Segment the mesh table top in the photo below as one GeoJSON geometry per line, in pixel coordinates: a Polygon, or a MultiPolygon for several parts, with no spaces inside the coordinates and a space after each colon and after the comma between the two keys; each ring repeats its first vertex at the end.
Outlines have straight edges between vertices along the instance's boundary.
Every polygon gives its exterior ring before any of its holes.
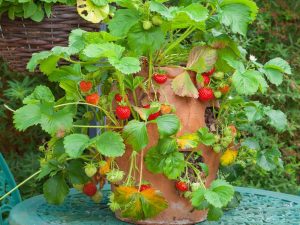
{"type": "MultiPolygon", "coordinates": [[[[42,196],[37,196],[24,201],[12,209],[9,220],[11,225],[72,225],[107,225],[128,224],[117,220],[106,204],[108,198],[109,190],[104,191],[104,198],[100,204],[95,204],[87,197],[73,190],[72,190],[63,205],[59,206],[48,205],[42,196]]],[[[280,225],[288,224],[289,225],[300,225],[300,197],[291,195],[255,189],[237,187],[236,190],[242,194],[242,200],[240,204],[237,208],[225,212],[221,220],[217,222],[211,222],[205,221],[200,225],[214,225],[218,224],[231,225],[263,225],[267,224],[280,225]]]]}

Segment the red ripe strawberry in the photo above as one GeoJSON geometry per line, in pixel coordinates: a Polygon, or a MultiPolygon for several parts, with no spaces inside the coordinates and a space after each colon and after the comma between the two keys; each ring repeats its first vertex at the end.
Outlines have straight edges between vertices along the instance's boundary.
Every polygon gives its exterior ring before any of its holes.
{"type": "Polygon", "coordinates": [[[225,85],[221,87],[220,86],[219,91],[221,91],[222,94],[226,94],[230,89],[229,85],[225,85]]]}
{"type": "MultiPolygon", "coordinates": [[[[160,116],[160,111],[157,112],[149,115],[148,120],[150,121],[151,120],[155,120],[156,118],[160,116]]],[[[150,108],[150,105],[145,105],[147,106],[143,106],[143,108],[148,108],[146,109],[150,108]]]]}
{"type": "Polygon", "coordinates": [[[91,81],[81,81],[79,85],[80,86],[80,90],[83,92],[87,92],[91,90],[93,85],[91,81]]]}
{"type": "Polygon", "coordinates": [[[117,106],[116,110],[116,114],[119,119],[121,120],[125,120],[130,118],[131,114],[130,108],[128,106],[124,106],[118,105],[120,106],[117,106]]]}
{"type": "Polygon", "coordinates": [[[97,187],[96,186],[93,182],[88,182],[90,183],[85,184],[83,188],[83,193],[90,197],[95,195],[97,191],[97,187]]]}
{"type": "Polygon", "coordinates": [[[210,75],[214,74],[215,70],[215,68],[212,68],[212,69],[206,72],[202,73],[203,76],[212,76],[210,75]]]}
{"type": "Polygon", "coordinates": [[[182,192],[184,192],[188,191],[188,186],[185,182],[181,181],[177,181],[175,184],[176,189],[182,192]]]}
{"type": "Polygon", "coordinates": [[[153,79],[157,82],[156,83],[160,84],[164,84],[167,80],[168,79],[166,74],[160,74],[156,73],[153,75],[153,79]]]}
{"type": "Polygon", "coordinates": [[[208,101],[214,99],[214,93],[212,89],[208,87],[202,87],[204,88],[200,88],[198,91],[199,95],[199,100],[202,101],[208,101]]]}
{"type": "Polygon", "coordinates": [[[203,79],[203,81],[204,85],[208,85],[210,82],[210,77],[208,76],[202,75],[203,79]]]}
{"type": "Polygon", "coordinates": [[[151,185],[149,184],[143,184],[142,186],[141,184],[140,191],[141,192],[151,188],[151,185]]]}
{"type": "Polygon", "coordinates": [[[121,102],[123,98],[119,93],[114,96],[116,97],[114,97],[117,102],[121,102]]]}
{"type": "Polygon", "coordinates": [[[100,98],[98,94],[97,93],[93,93],[93,94],[86,96],[86,102],[90,104],[97,105],[99,101],[99,97],[100,98]]]}

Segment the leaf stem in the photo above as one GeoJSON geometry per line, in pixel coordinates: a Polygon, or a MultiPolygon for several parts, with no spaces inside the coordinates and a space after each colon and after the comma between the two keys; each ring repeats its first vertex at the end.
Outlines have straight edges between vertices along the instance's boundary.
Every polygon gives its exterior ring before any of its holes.
{"type": "Polygon", "coordinates": [[[159,61],[169,52],[179,44],[191,34],[196,28],[191,26],[192,27],[190,27],[174,42],[172,42],[172,43],[160,56],[158,60],[159,61]]]}
{"type": "Polygon", "coordinates": [[[0,202],[1,201],[4,199],[20,187],[30,180],[34,177],[38,175],[41,171],[40,169],[38,172],[37,170],[37,172],[33,174],[29,177],[23,181],[15,187],[0,198],[0,202]]]}
{"type": "Polygon", "coordinates": [[[70,105],[87,105],[93,107],[95,107],[99,109],[104,112],[109,119],[116,125],[119,125],[119,123],[112,118],[106,110],[101,107],[97,105],[89,104],[91,103],[81,102],[71,102],[69,103],[60,104],[53,107],[56,108],[57,108],[70,105]]]}
{"type": "Polygon", "coordinates": [[[121,126],[109,126],[93,125],[73,125],[73,127],[82,128],[99,128],[114,129],[123,129],[123,127],[121,126]]]}
{"type": "Polygon", "coordinates": [[[141,151],[140,160],[140,164],[139,179],[139,185],[138,190],[140,191],[141,186],[142,182],[143,172],[143,162],[144,154],[144,150],[141,151]]]}

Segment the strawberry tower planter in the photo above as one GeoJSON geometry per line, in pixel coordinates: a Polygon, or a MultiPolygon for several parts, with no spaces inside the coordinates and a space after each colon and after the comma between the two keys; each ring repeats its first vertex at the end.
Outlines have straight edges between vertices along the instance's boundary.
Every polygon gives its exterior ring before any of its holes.
{"type": "MultiPolygon", "coordinates": [[[[108,20],[108,32],[88,32],[78,29],[71,31],[68,47],[56,47],[50,51],[34,54],[26,67],[33,72],[37,67],[48,76],[50,81],[59,83],[66,95],[57,100],[48,87],[38,86],[31,95],[23,99],[24,106],[14,111],[14,121],[17,129],[22,130],[37,124],[52,137],[39,148],[45,155],[41,162],[38,178],[46,180],[43,189],[48,203],[61,204],[68,193],[69,183],[97,202],[101,202],[101,189],[107,180],[112,184],[109,206],[119,219],[138,224],[193,224],[207,219],[218,220],[222,215],[222,208],[226,207],[233,197],[235,189],[218,175],[219,163],[224,167],[232,164],[238,156],[239,139],[247,137],[247,131],[243,129],[243,123],[253,122],[250,111],[261,109],[263,113],[259,117],[268,119],[270,124],[281,132],[286,126],[286,118],[282,112],[256,102],[246,101],[244,96],[267,91],[268,82],[279,85],[283,74],[290,74],[291,70],[287,62],[280,58],[273,59],[264,64],[258,63],[253,59],[247,62],[245,50],[239,46],[238,38],[245,36],[248,25],[255,19],[257,8],[252,0],[225,0],[207,4],[181,2],[165,5],[156,1],[135,1],[116,1],[117,9],[108,20]],[[88,129],[99,129],[98,135],[91,139],[87,134],[88,129]],[[69,65],[59,66],[61,61],[68,61],[69,65]],[[98,122],[95,126],[89,123],[94,119],[98,122]]],[[[279,155],[273,152],[272,160],[279,160],[279,155]]]]}

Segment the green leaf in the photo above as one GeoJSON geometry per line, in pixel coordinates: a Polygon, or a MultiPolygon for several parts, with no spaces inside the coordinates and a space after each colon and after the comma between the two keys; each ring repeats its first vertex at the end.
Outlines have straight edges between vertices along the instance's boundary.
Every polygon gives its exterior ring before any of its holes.
{"type": "Polygon", "coordinates": [[[69,46],[71,48],[75,48],[74,53],[78,53],[84,49],[85,45],[84,38],[83,40],[83,35],[87,33],[87,32],[79,28],[77,29],[72,30],[68,40],[69,46]]]}
{"type": "Polygon", "coordinates": [[[230,4],[242,4],[248,7],[248,8],[251,13],[250,17],[253,22],[255,20],[258,13],[258,9],[259,10],[255,2],[256,1],[250,0],[224,0],[221,2],[221,6],[224,6],[230,4]]]}
{"type": "Polygon", "coordinates": [[[91,0],[77,0],[77,10],[79,15],[84,19],[90,22],[94,23],[98,23],[105,19],[108,16],[109,12],[109,5],[107,4],[103,6],[98,6],[94,4],[91,0]]]}
{"type": "Polygon", "coordinates": [[[277,131],[282,132],[286,130],[288,122],[287,123],[287,118],[285,114],[282,111],[278,110],[274,110],[267,108],[265,108],[265,113],[269,118],[269,124],[275,128],[276,128],[277,131]]]}
{"type": "Polygon", "coordinates": [[[138,11],[129,9],[121,9],[117,10],[114,16],[110,21],[108,24],[108,28],[109,28],[111,34],[118,37],[122,37],[126,35],[128,35],[127,34],[131,28],[139,22],[139,15],[138,11]],[[126,21],[126,23],[123,22],[126,21]]]}
{"type": "Polygon", "coordinates": [[[250,105],[245,107],[244,110],[248,120],[251,122],[253,122],[258,121],[262,119],[264,114],[260,103],[255,103],[257,104],[250,105]]]}
{"type": "Polygon", "coordinates": [[[187,65],[187,69],[192,70],[200,74],[211,69],[213,67],[217,60],[217,53],[216,49],[214,49],[208,46],[197,46],[192,49],[190,53],[187,65]]]}
{"type": "Polygon", "coordinates": [[[192,21],[197,22],[201,22],[205,21],[208,17],[208,12],[207,8],[201,5],[202,4],[195,3],[193,3],[184,8],[176,10],[176,17],[180,17],[184,16],[181,14],[186,14],[192,21]]]}
{"type": "Polygon", "coordinates": [[[186,164],[185,162],[183,153],[181,153],[177,151],[176,151],[167,155],[167,156],[164,160],[164,165],[163,169],[164,173],[168,178],[169,179],[177,179],[184,171],[186,164]]]}
{"type": "Polygon", "coordinates": [[[40,71],[47,75],[48,75],[54,71],[60,58],[61,57],[56,55],[52,55],[40,62],[40,71]]]}
{"type": "Polygon", "coordinates": [[[50,178],[44,183],[43,188],[43,192],[46,199],[49,204],[62,204],[64,201],[69,192],[69,188],[62,174],[58,174],[50,178]]]}
{"type": "Polygon", "coordinates": [[[161,137],[166,136],[170,136],[176,134],[179,130],[180,126],[180,122],[178,118],[175,114],[167,114],[159,117],[155,120],[157,124],[159,133],[161,137]]]}
{"type": "Polygon", "coordinates": [[[33,53],[31,58],[27,65],[27,67],[26,67],[29,71],[30,72],[34,72],[35,69],[40,62],[46,59],[51,55],[52,55],[52,52],[50,51],[44,51],[37,53],[33,53]]]}
{"type": "Polygon", "coordinates": [[[120,134],[115,132],[109,131],[107,131],[105,132],[99,136],[95,137],[93,141],[95,143],[97,151],[103,155],[109,157],[118,157],[123,155],[125,151],[125,144],[124,146],[123,140],[120,134]]]}
{"type": "Polygon", "coordinates": [[[73,134],[66,136],[64,139],[64,147],[66,151],[67,154],[72,158],[77,158],[81,156],[83,152],[88,146],[90,144],[90,140],[88,136],[84,134],[73,134]]]}
{"type": "Polygon", "coordinates": [[[50,102],[54,102],[55,100],[55,99],[50,89],[50,88],[47,87],[42,85],[40,85],[36,87],[32,93],[23,100],[23,103],[26,104],[31,104],[40,103],[40,101],[50,102]]]}
{"type": "Polygon", "coordinates": [[[174,78],[172,82],[172,88],[175,94],[182,97],[189,97],[198,98],[198,91],[195,86],[190,77],[189,73],[186,71],[184,71],[184,72],[174,78]]]}
{"type": "Polygon", "coordinates": [[[92,0],[93,3],[97,6],[104,6],[110,2],[107,0],[92,0]]]}
{"type": "Polygon", "coordinates": [[[84,164],[82,160],[70,160],[68,164],[67,169],[70,180],[72,184],[83,184],[87,183],[90,179],[86,174],[84,170],[85,165],[84,164]]]}
{"type": "Polygon", "coordinates": [[[237,3],[239,4],[234,4],[234,2],[230,0],[224,0],[221,5],[220,18],[221,23],[225,25],[230,27],[233,33],[237,33],[241,34],[245,36],[247,32],[248,25],[252,22],[251,13],[251,12],[248,6],[243,4],[237,3]]]}
{"type": "Polygon", "coordinates": [[[258,141],[254,138],[247,138],[241,142],[241,146],[245,146],[249,148],[250,149],[256,150],[260,150],[260,146],[258,141]]]}
{"type": "Polygon", "coordinates": [[[130,74],[139,72],[141,69],[140,65],[140,61],[136,58],[132,57],[124,57],[120,59],[114,58],[109,58],[109,61],[111,64],[113,66],[118,70],[124,74],[130,74]]]}
{"type": "Polygon", "coordinates": [[[162,154],[173,153],[171,152],[177,151],[178,148],[177,143],[175,138],[169,137],[165,137],[161,139],[159,139],[156,149],[157,148],[158,151],[162,154]]]}
{"type": "Polygon", "coordinates": [[[74,81],[78,82],[82,80],[83,75],[81,72],[81,66],[77,64],[76,65],[68,66],[62,66],[58,68],[55,69],[52,73],[48,75],[48,79],[53,82],[57,82],[66,81],[67,83],[67,80],[74,81]]]}
{"type": "MultiPolygon", "coordinates": [[[[234,188],[230,184],[223,180],[217,180],[213,181],[210,187],[210,188],[213,192],[217,193],[217,194],[222,205],[222,207],[226,206],[231,200],[233,198],[234,194],[234,188]]],[[[215,207],[217,207],[216,205],[215,207]]]]}
{"type": "Polygon", "coordinates": [[[270,68],[267,68],[263,70],[263,72],[271,83],[277,85],[275,86],[279,86],[282,83],[283,79],[283,74],[278,70],[270,68]]]}
{"type": "Polygon", "coordinates": [[[157,149],[156,145],[155,147],[150,148],[147,152],[145,158],[145,163],[148,170],[153,173],[163,173],[163,169],[164,163],[165,163],[164,158],[157,149]]]}
{"type": "Polygon", "coordinates": [[[284,60],[283,59],[278,57],[279,58],[275,58],[267,62],[264,66],[265,69],[272,69],[277,70],[282,73],[285,73],[290,75],[292,72],[291,73],[291,68],[288,62],[284,60]]]}
{"type": "Polygon", "coordinates": [[[70,80],[64,80],[60,82],[59,86],[65,91],[66,95],[66,100],[71,101],[77,101],[81,99],[81,97],[78,90],[78,86],[77,82],[70,80]]]}
{"type": "Polygon", "coordinates": [[[206,127],[202,127],[204,128],[200,128],[197,132],[198,132],[198,135],[200,142],[201,143],[207,146],[210,146],[214,144],[215,142],[215,137],[213,133],[210,133],[208,128],[206,127]]]}
{"type": "Polygon", "coordinates": [[[51,111],[45,113],[45,112],[42,113],[40,122],[41,124],[42,129],[51,135],[53,135],[58,132],[56,131],[63,130],[70,130],[68,129],[72,128],[73,118],[73,114],[68,108],[64,108],[64,109],[57,111],[53,111],[53,109],[47,109],[51,111]]]}
{"type": "Polygon", "coordinates": [[[164,42],[165,40],[165,35],[160,27],[154,27],[149,30],[144,30],[141,24],[137,24],[130,29],[130,33],[128,35],[128,44],[131,49],[138,55],[149,54],[149,52],[154,52],[160,48],[164,42]]]}
{"type": "Polygon", "coordinates": [[[202,204],[202,202],[206,201],[205,200],[204,193],[205,195],[206,189],[202,188],[198,188],[196,191],[192,192],[192,196],[191,200],[192,206],[196,208],[202,204]]]}
{"type": "Polygon", "coordinates": [[[30,17],[33,21],[37,22],[41,22],[44,18],[44,11],[40,5],[39,4],[38,8],[34,14],[30,17]]]}
{"type": "MultiPolygon", "coordinates": [[[[24,16],[24,18],[29,18],[35,14],[38,8],[36,4],[33,2],[29,2],[25,4],[23,4],[24,16]]],[[[0,4],[1,6],[1,2],[0,4]]]]}
{"type": "Polygon", "coordinates": [[[223,205],[219,197],[219,195],[215,192],[208,189],[207,189],[204,194],[205,199],[209,202],[207,203],[209,203],[215,207],[220,208],[223,206],[223,205]]]}
{"type": "Polygon", "coordinates": [[[175,17],[172,14],[172,10],[170,10],[164,5],[160,3],[155,1],[151,1],[150,4],[150,9],[152,12],[156,12],[162,16],[169,20],[173,19],[175,17]]]}
{"type": "Polygon", "coordinates": [[[280,158],[281,157],[281,153],[278,148],[274,147],[270,149],[265,151],[258,151],[257,158],[257,164],[263,169],[267,171],[270,171],[276,168],[277,166],[282,164],[282,162],[280,158]]]}
{"type": "Polygon", "coordinates": [[[145,78],[141,76],[134,76],[131,74],[127,76],[126,76],[124,80],[125,87],[131,90],[132,91],[133,91],[139,87],[143,82],[145,78]]]}
{"type": "Polygon", "coordinates": [[[29,104],[31,105],[26,105],[20,108],[14,112],[14,116],[13,117],[15,126],[18,130],[22,131],[26,129],[31,126],[39,124],[41,119],[41,112],[40,107],[39,105],[35,105],[29,104]]]}
{"type": "Polygon", "coordinates": [[[94,58],[99,58],[104,57],[120,59],[122,55],[125,50],[125,48],[119,45],[112,43],[103,43],[101,44],[91,44],[87,45],[83,51],[83,52],[87,57],[94,58]]]}
{"type": "Polygon", "coordinates": [[[223,216],[223,212],[221,208],[217,208],[217,207],[210,206],[209,209],[207,217],[208,222],[209,221],[217,221],[223,216]]]}
{"type": "Polygon", "coordinates": [[[146,154],[145,159],[146,166],[149,171],[153,173],[163,173],[163,167],[165,162],[164,159],[160,153],[155,146],[149,149],[146,154]]]}
{"type": "Polygon", "coordinates": [[[123,135],[125,142],[131,145],[134,151],[139,151],[143,149],[147,146],[149,141],[148,138],[147,128],[145,123],[144,122],[140,122],[136,120],[132,120],[124,127],[123,131],[123,135]]]}
{"type": "Polygon", "coordinates": [[[258,88],[259,88],[260,84],[257,77],[262,75],[258,71],[252,70],[247,70],[246,72],[242,73],[241,73],[237,71],[233,74],[232,81],[233,79],[233,84],[239,94],[247,95],[251,95],[257,92],[258,88]]]}

